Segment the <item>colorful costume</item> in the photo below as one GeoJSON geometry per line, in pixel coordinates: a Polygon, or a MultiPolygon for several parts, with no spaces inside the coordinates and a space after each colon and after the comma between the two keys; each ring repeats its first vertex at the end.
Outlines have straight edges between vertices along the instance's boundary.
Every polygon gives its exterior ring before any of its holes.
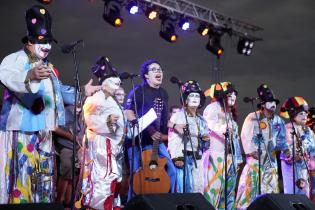
{"type": "MultiPolygon", "coordinates": [[[[258,119],[256,118],[255,113],[250,113],[246,118],[243,125],[241,133],[241,139],[245,154],[247,155],[246,160],[246,164],[242,172],[239,183],[236,200],[236,209],[246,209],[249,205],[258,195],[258,186],[259,182],[258,180],[259,168],[258,159],[254,158],[251,154],[258,151],[259,142],[261,142],[261,165],[260,169],[261,173],[261,194],[270,193],[279,193],[278,172],[276,157],[276,150],[284,150],[288,151],[288,146],[285,137],[285,125],[283,120],[279,116],[275,115],[270,119],[266,118],[261,111],[257,111],[258,119]],[[262,138],[259,138],[259,126],[262,132],[262,138]]],[[[265,85],[261,85],[257,90],[263,104],[269,101],[275,101],[278,103],[279,101],[273,97],[271,90],[265,85]],[[260,95],[262,94],[268,95],[265,98],[260,95]]]]}
{"type": "Polygon", "coordinates": [[[315,167],[315,137],[313,131],[308,127],[306,125],[308,106],[307,102],[301,97],[291,97],[286,100],[282,106],[284,110],[289,110],[280,113],[280,115],[286,118],[291,118],[292,122],[286,124],[286,138],[287,142],[290,147],[291,152],[293,155],[293,141],[295,144],[295,156],[305,157],[297,160],[295,157],[294,169],[295,167],[295,180],[293,184],[293,165],[292,160],[288,163],[283,156],[281,162],[283,178],[284,193],[292,194],[294,193],[293,186],[295,186],[295,194],[304,194],[309,197],[312,189],[310,185],[311,179],[311,171],[314,171],[315,167]],[[301,114],[302,118],[304,118],[305,122],[299,122],[300,120],[296,118],[298,114],[301,114]],[[292,136],[294,130],[297,135],[292,136]],[[302,146],[302,149],[299,147],[302,146]]]}
{"type": "Polygon", "coordinates": [[[0,203],[50,202],[54,201],[54,153],[51,132],[59,125],[64,125],[65,121],[63,103],[74,104],[74,89],[68,86],[62,85],[57,77],[57,72],[50,63],[46,63],[52,70],[54,74],[48,79],[43,80],[39,82],[33,81],[25,84],[25,79],[28,71],[34,67],[37,63],[30,60],[30,56],[25,51],[21,50],[6,57],[1,64],[0,69],[0,79],[10,90],[4,91],[4,101],[1,113],[0,124],[1,128],[0,135],[1,160],[0,161],[0,182],[1,190],[0,203]],[[34,109],[43,110],[39,113],[34,115],[34,109]]]}
{"type": "MultiPolygon", "coordinates": [[[[238,126],[234,120],[230,112],[225,114],[223,108],[218,100],[223,100],[219,94],[214,93],[211,97],[215,99],[215,101],[209,104],[205,109],[203,115],[210,130],[210,148],[205,153],[203,157],[203,162],[205,170],[204,172],[205,182],[204,195],[209,202],[217,209],[225,209],[225,139],[224,132],[225,134],[228,126],[229,128],[229,139],[233,147],[228,150],[227,163],[227,209],[234,209],[236,183],[238,168],[238,164],[242,163],[241,149],[240,148],[238,130],[238,126]],[[225,117],[227,117],[229,126],[227,125],[225,117]]],[[[224,82],[219,85],[225,88],[222,94],[237,93],[231,83],[228,82],[224,82]]],[[[228,106],[227,102],[225,106],[228,106]]]]}

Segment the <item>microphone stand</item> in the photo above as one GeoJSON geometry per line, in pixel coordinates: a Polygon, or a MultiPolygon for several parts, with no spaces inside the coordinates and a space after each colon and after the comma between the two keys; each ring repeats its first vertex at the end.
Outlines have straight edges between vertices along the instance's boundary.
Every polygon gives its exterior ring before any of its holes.
{"type": "MultiPolygon", "coordinates": [[[[137,127],[138,134],[139,144],[139,153],[140,151],[139,160],[139,164],[141,168],[143,166],[142,159],[142,146],[141,142],[142,142],[141,138],[141,134],[139,132],[139,117],[137,109],[137,104],[136,100],[135,91],[134,77],[130,77],[132,86],[133,94],[134,107],[135,111],[135,116],[138,123],[135,125],[131,125],[133,126],[132,131],[132,147],[131,164],[131,168],[129,181],[130,183],[131,192],[133,195],[133,179],[134,175],[135,149],[136,142],[135,137],[135,133],[137,127]]],[[[145,101],[141,102],[144,103],[144,102],[145,101]]]]}
{"type": "Polygon", "coordinates": [[[181,85],[179,84],[180,99],[184,109],[184,114],[186,123],[186,127],[183,129],[184,133],[183,137],[184,145],[184,160],[183,183],[183,193],[186,193],[186,170],[187,160],[186,162],[187,156],[187,141],[189,141],[191,146],[193,159],[195,167],[196,168],[197,168],[197,164],[194,149],[193,151],[193,147],[189,127],[188,119],[186,111],[184,107],[185,107],[183,98],[183,94],[181,89],[181,85]]]}
{"type": "MultiPolygon", "coordinates": [[[[294,126],[294,124],[292,119],[290,116],[290,122],[292,126],[292,130],[291,134],[293,142],[293,149],[292,153],[293,163],[293,181],[292,180],[293,188],[293,194],[297,193],[295,192],[295,177],[296,176],[295,171],[295,158],[296,154],[295,153],[295,149],[299,149],[297,150],[302,154],[300,154],[303,158],[303,162],[306,167],[308,173],[309,173],[309,171],[307,163],[305,159],[303,148],[301,140],[298,135],[294,126]],[[296,138],[297,148],[295,148],[295,136],[296,138]]],[[[309,184],[310,182],[310,177],[308,174],[308,178],[309,184]]]]}
{"type": "Polygon", "coordinates": [[[228,165],[227,162],[228,150],[230,148],[231,150],[232,166],[234,169],[236,171],[233,152],[233,145],[229,136],[229,128],[228,123],[229,125],[229,120],[227,116],[226,97],[225,93],[222,98],[223,105],[225,117],[226,127],[226,131],[224,134],[225,140],[225,144],[224,148],[225,152],[224,157],[224,166],[225,164],[224,171],[224,176],[225,180],[224,185],[225,206],[225,209],[227,209],[227,198],[228,194],[227,189],[227,179],[228,175],[227,166],[228,165]],[[229,148],[227,147],[229,146],[229,148]]]}
{"type": "MultiPolygon", "coordinates": [[[[78,94],[78,92],[80,96],[81,94],[80,82],[79,77],[78,64],[76,54],[76,46],[72,49],[72,53],[74,65],[75,75],[74,79],[75,83],[75,94],[74,111],[73,134],[73,138],[72,157],[72,182],[71,203],[72,209],[74,209],[75,191],[75,177],[74,179],[75,173],[75,163],[76,147],[77,127],[77,114],[78,94]]],[[[80,100],[79,102],[82,110],[82,101],[80,100]]]]}

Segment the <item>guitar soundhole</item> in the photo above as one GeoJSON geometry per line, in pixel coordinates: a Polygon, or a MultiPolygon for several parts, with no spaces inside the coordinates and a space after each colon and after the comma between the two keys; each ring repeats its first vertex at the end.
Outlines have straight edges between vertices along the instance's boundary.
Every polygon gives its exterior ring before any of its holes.
{"type": "Polygon", "coordinates": [[[157,161],[153,160],[151,162],[150,160],[149,167],[151,169],[156,169],[158,165],[157,161]]]}

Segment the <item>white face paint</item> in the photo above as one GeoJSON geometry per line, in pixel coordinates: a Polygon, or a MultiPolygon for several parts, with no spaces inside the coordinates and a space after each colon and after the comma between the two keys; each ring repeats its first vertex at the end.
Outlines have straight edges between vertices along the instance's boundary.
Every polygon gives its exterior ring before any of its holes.
{"type": "Polygon", "coordinates": [[[307,120],[307,112],[303,111],[301,112],[300,112],[294,117],[294,121],[299,125],[305,125],[307,120]]]}
{"type": "Polygon", "coordinates": [[[190,107],[198,107],[200,104],[200,94],[198,93],[190,93],[187,98],[186,102],[189,108],[190,107]]]}
{"type": "Polygon", "coordinates": [[[236,101],[236,96],[235,92],[231,92],[233,93],[228,94],[227,99],[228,106],[232,107],[232,105],[233,107],[236,101]]]}
{"type": "Polygon", "coordinates": [[[114,92],[115,97],[118,102],[118,103],[122,104],[124,103],[125,93],[124,91],[121,87],[114,92]]]}
{"type": "Polygon", "coordinates": [[[106,79],[105,79],[102,84],[103,89],[105,89],[111,93],[113,94],[116,90],[120,88],[121,82],[120,78],[116,77],[110,77],[106,79]]]}
{"type": "Polygon", "coordinates": [[[47,44],[34,44],[34,51],[36,52],[34,52],[37,58],[38,57],[39,59],[43,59],[47,57],[51,49],[51,44],[49,43],[45,43],[47,44]]]}
{"type": "Polygon", "coordinates": [[[266,102],[264,106],[266,110],[274,112],[276,109],[276,102],[274,101],[270,101],[272,102],[266,102]]]}

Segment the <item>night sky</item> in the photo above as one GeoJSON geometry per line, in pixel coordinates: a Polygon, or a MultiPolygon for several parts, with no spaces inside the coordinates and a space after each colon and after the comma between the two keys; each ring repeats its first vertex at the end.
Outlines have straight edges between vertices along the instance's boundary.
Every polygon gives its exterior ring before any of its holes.
{"type": "MultiPolygon", "coordinates": [[[[48,59],[60,70],[60,79],[67,84],[73,84],[74,69],[71,55],[62,54],[60,49],[63,44],[70,43],[76,40],[83,39],[85,44],[84,48],[79,47],[78,52],[80,79],[82,84],[86,83],[91,76],[90,68],[98,56],[104,55],[109,57],[113,65],[120,71],[126,71],[138,74],[140,65],[147,59],[157,59],[161,64],[165,72],[164,85],[170,96],[170,105],[179,103],[178,88],[169,82],[170,76],[176,76],[182,81],[193,79],[198,81],[203,89],[209,88],[213,80],[212,79],[215,56],[205,49],[207,38],[201,36],[196,32],[186,32],[178,31],[179,37],[177,42],[173,44],[167,42],[159,37],[160,23],[159,19],[151,23],[144,15],[132,16],[123,9],[124,25],[120,28],[114,28],[102,19],[104,1],[96,0],[92,3],[87,0],[54,0],[50,5],[46,6],[53,18],[53,33],[58,42],[54,47],[48,59]]],[[[225,54],[221,59],[221,81],[231,81],[239,91],[238,104],[241,124],[245,115],[251,111],[251,107],[242,101],[244,96],[257,96],[256,89],[262,83],[268,84],[282,103],[285,98],[292,96],[303,96],[311,106],[315,106],[314,87],[314,73],[315,65],[314,60],[315,38],[315,0],[288,0],[284,1],[264,0],[195,0],[194,2],[229,16],[264,28],[263,32],[259,34],[264,41],[256,42],[251,56],[244,56],[237,53],[236,48],[238,39],[234,37],[232,39],[226,35],[222,38],[222,44],[225,50],[225,54]]],[[[18,50],[22,47],[21,38],[27,33],[23,14],[27,8],[39,2],[32,0],[0,0],[0,26],[1,24],[0,56],[1,60],[7,55],[18,50]]],[[[126,81],[124,86],[128,93],[130,89],[130,82],[126,81]]]]}

